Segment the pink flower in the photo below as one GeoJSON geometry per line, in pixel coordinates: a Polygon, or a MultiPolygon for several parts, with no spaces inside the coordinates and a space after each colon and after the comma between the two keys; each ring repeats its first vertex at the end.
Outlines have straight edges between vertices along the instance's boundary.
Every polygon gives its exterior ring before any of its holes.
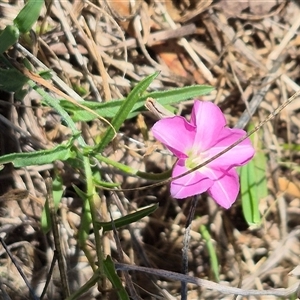
{"type": "MultiPolygon", "coordinates": [[[[190,122],[180,116],[169,117],[161,119],[153,126],[152,130],[154,137],[166,146],[178,159],[173,168],[172,177],[176,177],[186,172],[199,165],[220,152],[235,142],[246,134],[245,130],[237,129],[233,129],[226,127],[226,120],[221,110],[213,103],[196,100],[193,107],[192,114],[190,122]]],[[[253,157],[255,152],[252,146],[249,137],[242,142],[227,152],[203,167],[195,171],[180,178],[172,180],[170,190],[172,197],[180,199],[206,192],[220,205],[225,208],[229,208],[236,200],[239,190],[239,178],[235,167],[244,165],[253,157]]]]}

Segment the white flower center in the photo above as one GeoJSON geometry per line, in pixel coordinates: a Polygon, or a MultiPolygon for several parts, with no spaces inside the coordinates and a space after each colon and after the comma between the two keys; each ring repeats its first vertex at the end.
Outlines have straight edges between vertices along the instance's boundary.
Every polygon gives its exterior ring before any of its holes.
{"type": "Polygon", "coordinates": [[[194,149],[190,149],[192,150],[187,151],[187,155],[188,157],[185,162],[185,166],[189,169],[192,169],[204,162],[208,159],[208,158],[207,154],[202,152],[196,151],[194,149]]]}

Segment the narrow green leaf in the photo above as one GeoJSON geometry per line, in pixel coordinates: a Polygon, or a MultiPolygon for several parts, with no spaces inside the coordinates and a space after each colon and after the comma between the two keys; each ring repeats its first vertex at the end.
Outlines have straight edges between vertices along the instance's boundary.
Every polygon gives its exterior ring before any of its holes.
{"type": "MultiPolygon", "coordinates": [[[[157,71],[156,73],[153,74],[147,77],[135,86],[128,96],[126,101],[122,104],[120,108],[114,117],[111,122],[111,124],[114,128],[117,132],[121,126],[126,119],[128,115],[132,109],[134,105],[141,96],[152,82],[158,75],[157,71]]],[[[108,143],[112,140],[114,136],[114,132],[112,128],[108,127],[98,147],[98,151],[101,152],[108,143]]]]}
{"type": "Polygon", "coordinates": [[[41,165],[51,163],[56,160],[60,160],[64,161],[70,158],[76,158],[76,151],[72,150],[70,146],[70,140],[67,144],[59,145],[53,148],[54,149],[35,151],[36,152],[17,153],[13,153],[5,155],[0,157],[0,164],[4,164],[11,163],[16,167],[22,167],[34,165],[41,165]]]}
{"type": "MultiPolygon", "coordinates": [[[[153,98],[157,101],[162,105],[168,105],[177,103],[203,95],[210,93],[214,89],[209,86],[196,85],[192,86],[163,91],[159,91],[151,92],[144,96],[140,97],[134,105],[131,111],[126,118],[131,118],[135,116],[140,112],[146,110],[144,106],[145,101],[149,97],[153,98]]],[[[99,103],[94,101],[88,101],[80,102],[80,104],[85,106],[91,109],[101,116],[105,118],[112,118],[116,115],[120,108],[127,99],[120,100],[115,100],[103,103],[99,103]]],[[[81,121],[89,121],[94,120],[96,116],[71,103],[65,100],[61,100],[60,105],[71,114],[74,122],[81,121]]]]}
{"type": "Polygon", "coordinates": [[[108,257],[103,261],[104,272],[105,274],[112,284],[118,296],[118,299],[123,300],[128,300],[130,299],[121,281],[119,276],[117,274],[115,269],[114,264],[110,256],[106,256],[108,257]]]}
{"type": "Polygon", "coordinates": [[[158,208],[158,204],[154,204],[143,208],[135,212],[117,219],[110,222],[96,222],[99,227],[103,228],[103,231],[108,231],[113,229],[113,224],[115,228],[117,228],[128,225],[142,219],[142,218],[147,216],[152,213],[158,208]]]}
{"type": "Polygon", "coordinates": [[[150,93],[143,97],[144,102],[148,97],[149,97],[153,98],[161,104],[164,105],[176,103],[178,103],[184,100],[190,99],[208,94],[212,91],[214,90],[214,88],[210,86],[206,85],[192,85],[194,86],[189,86],[163,91],[155,91],[150,93]]]}
{"type": "Polygon", "coordinates": [[[90,289],[101,279],[99,272],[94,272],[92,276],[88,281],[86,281],[84,285],[76,289],[75,293],[74,291],[67,299],[64,300],[75,300],[82,299],[81,296],[85,294],[90,289]]]}
{"type": "Polygon", "coordinates": [[[4,53],[7,50],[14,44],[18,41],[19,37],[19,29],[15,26],[11,25],[7,25],[0,35],[0,54],[4,53]]]}
{"type": "Polygon", "coordinates": [[[79,240],[79,245],[83,248],[86,243],[87,238],[88,240],[88,234],[90,230],[90,226],[92,222],[91,214],[90,210],[85,209],[82,214],[81,218],[81,222],[78,236],[79,240]]]}
{"type": "Polygon", "coordinates": [[[150,180],[156,181],[165,180],[171,177],[172,170],[168,170],[164,172],[160,173],[155,173],[143,172],[131,167],[108,158],[103,156],[99,154],[94,154],[93,156],[100,161],[104,162],[114,167],[127,174],[134,176],[138,176],[145,179],[150,180]]]}
{"type": "MultiPolygon", "coordinates": [[[[14,69],[4,69],[0,68],[0,90],[2,90],[8,92],[16,92],[19,90],[21,90],[24,85],[28,80],[28,78],[21,74],[18,70],[14,69]]],[[[0,46],[1,48],[1,43],[0,46]]]]}
{"type": "MultiPolygon", "coordinates": [[[[245,219],[250,226],[258,226],[261,222],[261,218],[259,210],[259,202],[262,198],[266,197],[268,193],[266,176],[267,162],[266,157],[262,149],[262,133],[252,134],[250,138],[256,149],[256,153],[254,157],[247,165],[240,168],[241,194],[242,206],[243,212],[245,219]]],[[[250,131],[254,128],[254,124],[250,123],[248,127],[248,131],[250,131]]]]}
{"type": "MultiPolygon", "coordinates": [[[[55,176],[52,183],[52,188],[53,198],[55,206],[57,210],[63,194],[63,184],[61,176],[56,172],[55,176]]],[[[41,219],[41,223],[42,229],[45,234],[49,232],[51,228],[51,220],[50,216],[49,207],[47,203],[46,203],[43,209],[41,219]]]]}
{"type": "Polygon", "coordinates": [[[46,198],[45,204],[43,208],[41,219],[41,225],[43,233],[47,234],[50,231],[51,227],[51,221],[50,212],[49,208],[48,199],[46,198]]]}
{"type": "Polygon", "coordinates": [[[87,197],[88,197],[86,193],[80,189],[74,184],[72,184],[72,186],[74,189],[77,195],[84,201],[86,201],[87,197]]]}
{"type": "Polygon", "coordinates": [[[18,27],[18,28],[21,33],[25,33],[29,31],[37,20],[40,14],[41,9],[44,3],[44,0],[28,0],[24,7],[22,9],[17,16],[13,21],[16,27],[18,27]]]}
{"type": "Polygon", "coordinates": [[[243,212],[245,219],[249,225],[256,225],[260,223],[259,201],[257,193],[257,186],[255,170],[254,162],[252,159],[248,164],[240,168],[241,193],[242,206],[243,212]]]}
{"type": "Polygon", "coordinates": [[[72,186],[77,194],[83,201],[83,210],[81,218],[81,222],[79,232],[79,243],[81,246],[85,245],[90,229],[90,226],[92,222],[92,218],[87,194],[76,186],[77,185],[72,184],[72,186]]]}
{"type": "Polygon", "coordinates": [[[114,188],[120,186],[120,184],[118,183],[113,183],[107,182],[100,180],[96,180],[94,177],[93,180],[96,186],[101,187],[108,188],[112,189],[110,188],[114,188]]]}
{"type": "Polygon", "coordinates": [[[217,282],[219,282],[219,265],[217,255],[211,240],[211,237],[207,229],[204,225],[201,225],[200,228],[200,232],[203,238],[206,242],[206,246],[208,250],[209,255],[212,269],[214,275],[217,282]]]}
{"type": "Polygon", "coordinates": [[[68,126],[72,131],[73,135],[77,137],[78,141],[81,146],[86,146],[86,144],[83,138],[78,131],[76,125],[68,114],[61,106],[57,99],[54,98],[49,95],[43,88],[39,87],[36,83],[29,79],[28,83],[31,87],[37,91],[43,98],[46,104],[56,110],[56,111],[63,119],[67,124],[68,126]]]}

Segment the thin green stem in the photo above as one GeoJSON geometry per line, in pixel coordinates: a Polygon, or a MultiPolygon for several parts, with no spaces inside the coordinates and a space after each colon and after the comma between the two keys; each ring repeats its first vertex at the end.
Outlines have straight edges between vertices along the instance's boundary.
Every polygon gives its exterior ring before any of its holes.
{"type": "Polygon", "coordinates": [[[73,294],[66,299],[67,300],[73,300],[77,299],[82,295],[85,293],[96,284],[100,277],[98,272],[95,272],[91,278],[81,287],[73,294]]]}
{"type": "Polygon", "coordinates": [[[96,154],[95,157],[96,159],[114,167],[125,173],[133,176],[137,176],[144,179],[156,181],[165,180],[171,177],[171,174],[172,170],[167,170],[166,172],[158,173],[149,173],[140,171],[123,164],[115,161],[103,156],[100,154],[96,154]]]}
{"type": "MultiPolygon", "coordinates": [[[[78,134],[78,130],[75,124],[69,115],[60,105],[57,99],[55,99],[48,95],[48,93],[44,91],[44,89],[39,87],[34,81],[30,80],[28,80],[28,84],[42,96],[44,100],[47,104],[48,105],[57,111],[57,112],[63,119],[71,130],[74,136],[78,134]]],[[[80,146],[85,147],[86,145],[85,141],[81,135],[79,135],[78,138],[78,142],[80,146]]]]}
{"type": "Polygon", "coordinates": [[[86,156],[83,157],[83,162],[86,179],[87,187],[87,194],[88,202],[91,214],[92,223],[94,230],[95,241],[96,247],[96,253],[98,262],[98,266],[100,271],[100,277],[105,274],[104,273],[103,266],[102,264],[103,260],[102,245],[99,233],[99,231],[94,229],[98,228],[97,227],[97,222],[96,224],[97,219],[96,210],[94,201],[95,199],[94,194],[95,196],[95,187],[92,179],[93,177],[89,158],[86,156]]]}

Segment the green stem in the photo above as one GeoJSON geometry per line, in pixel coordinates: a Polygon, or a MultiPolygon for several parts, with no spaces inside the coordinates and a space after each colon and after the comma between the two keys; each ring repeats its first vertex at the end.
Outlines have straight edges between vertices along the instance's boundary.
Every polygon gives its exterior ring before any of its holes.
{"type": "MultiPolygon", "coordinates": [[[[95,187],[93,183],[93,176],[88,156],[82,156],[83,164],[87,185],[86,189],[87,199],[84,204],[85,208],[85,212],[87,215],[90,210],[93,228],[97,228],[96,221],[97,221],[96,210],[94,203],[95,187]]],[[[68,114],[60,105],[56,100],[51,97],[41,88],[36,85],[33,81],[29,80],[29,85],[33,88],[43,97],[45,102],[51,107],[55,109],[61,116],[67,124],[72,131],[73,135],[79,134],[75,124],[68,114]]],[[[97,259],[99,264],[100,276],[104,273],[102,264],[103,258],[101,240],[100,241],[99,231],[95,230],[94,233],[95,237],[96,251],[97,259]]],[[[85,147],[86,143],[80,134],[78,137],[78,142],[80,146],[85,147]]],[[[82,245],[83,249],[86,246],[82,245]]]]}
{"type": "Polygon", "coordinates": [[[98,262],[98,266],[100,271],[100,277],[104,274],[103,265],[102,266],[103,259],[102,246],[100,238],[99,231],[94,229],[98,228],[97,227],[97,218],[95,204],[94,202],[95,188],[93,181],[93,177],[89,158],[86,156],[83,157],[83,162],[86,179],[87,185],[87,191],[88,203],[91,214],[92,223],[94,230],[95,241],[96,247],[96,253],[98,262]]]}
{"type": "Polygon", "coordinates": [[[121,171],[132,176],[137,176],[141,178],[149,180],[158,181],[165,180],[171,177],[171,174],[172,170],[168,170],[164,172],[160,173],[149,173],[140,171],[123,164],[115,161],[103,156],[100,154],[96,154],[95,157],[97,159],[120,170],[121,171]]]}
{"type": "Polygon", "coordinates": [[[98,272],[95,272],[91,278],[81,287],[74,293],[65,300],[73,300],[77,299],[86,292],[90,289],[96,284],[100,277],[98,272]]]}
{"type": "MultiPolygon", "coordinates": [[[[77,129],[75,124],[69,115],[60,105],[57,100],[48,95],[47,93],[34,82],[32,80],[28,80],[28,84],[41,95],[46,103],[51,107],[56,110],[58,114],[62,117],[69,127],[74,135],[78,135],[78,129],[77,129]]],[[[87,146],[86,145],[85,141],[81,135],[79,135],[78,140],[79,145],[83,147],[87,146]]]]}

